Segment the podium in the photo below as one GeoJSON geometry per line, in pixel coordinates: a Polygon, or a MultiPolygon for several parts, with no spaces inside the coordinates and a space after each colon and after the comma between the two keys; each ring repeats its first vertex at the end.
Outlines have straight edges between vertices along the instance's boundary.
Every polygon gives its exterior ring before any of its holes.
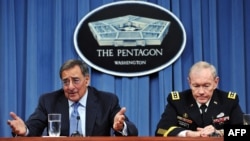
{"type": "Polygon", "coordinates": [[[139,137],[18,137],[12,138],[14,137],[6,138],[0,138],[0,141],[222,141],[224,140],[223,137],[198,137],[194,138],[186,137],[143,137],[137,136],[139,137]]]}

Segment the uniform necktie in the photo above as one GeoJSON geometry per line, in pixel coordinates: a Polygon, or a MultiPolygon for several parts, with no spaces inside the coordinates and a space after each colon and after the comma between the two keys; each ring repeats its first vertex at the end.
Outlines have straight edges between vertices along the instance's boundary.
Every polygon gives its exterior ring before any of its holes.
{"type": "Polygon", "coordinates": [[[81,121],[80,116],[78,112],[78,108],[80,105],[79,101],[78,103],[77,101],[76,103],[72,104],[73,108],[73,110],[71,114],[70,121],[70,135],[73,136],[78,136],[82,135],[81,125],[81,121]]]}
{"type": "Polygon", "coordinates": [[[207,107],[204,103],[203,105],[200,106],[200,108],[202,112],[201,114],[204,114],[207,107]]]}
{"type": "Polygon", "coordinates": [[[202,112],[201,113],[202,124],[204,127],[205,115],[204,117],[205,111],[207,107],[204,103],[203,105],[200,106],[200,108],[202,112]]]}

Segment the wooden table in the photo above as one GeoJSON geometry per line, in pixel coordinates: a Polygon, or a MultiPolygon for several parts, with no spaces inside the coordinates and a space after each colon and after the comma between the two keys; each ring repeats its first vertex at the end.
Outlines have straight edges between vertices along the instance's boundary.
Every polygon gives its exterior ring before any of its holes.
{"type": "Polygon", "coordinates": [[[0,141],[223,141],[223,138],[221,137],[211,137],[203,138],[199,137],[195,138],[183,137],[18,137],[14,138],[10,137],[11,138],[0,138],[0,141]]]}

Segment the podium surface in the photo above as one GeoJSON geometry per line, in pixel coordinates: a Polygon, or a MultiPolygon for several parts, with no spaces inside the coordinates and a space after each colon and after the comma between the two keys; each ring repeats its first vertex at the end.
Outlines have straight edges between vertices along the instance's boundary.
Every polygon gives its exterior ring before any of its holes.
{"type": "Polygon", "coordinates": [[[223,141],[223,137],[198,137],[194,138],[186,137],[141,137],[137,136],[139,137],[20,137],[0,138],[0,141],[223,141]]]}

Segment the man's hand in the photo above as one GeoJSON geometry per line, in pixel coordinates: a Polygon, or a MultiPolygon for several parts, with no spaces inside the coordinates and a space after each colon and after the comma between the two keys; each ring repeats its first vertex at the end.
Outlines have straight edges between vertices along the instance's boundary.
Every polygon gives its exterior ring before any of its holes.
{"type": "Polygon", "coordinates": [[[213,134],[216,130],[212,125],[209,125],[203,128],[197,128],[197,131],[200,131],[200,136],[203,137],[208,137],[213,134]]]}
{"type": "Polygon", "coordinates": [[[201,134],[200,131],[194,131],[188,130],[186,133],[186,137],[201,137],[200,134],[201,134]]]}
{"type": "Polygon", "coordinates": [[[23,120],[19,117],[13,112],[10,112],[10,116],[11,116],[13,120],[8,120],[7,123],[12,129],[12,132],[18,135],[23,136],[26,134],[26,126],[23,120]]]}
{"type": "Polygon", "coordinates": [[[113,130],[114,129],[116,131],[121,131],[122,130],[124,126],[125,117],[124,113],[125,114],[126,109],[124,106],[116,115],[114,118],[113,130]]]}

